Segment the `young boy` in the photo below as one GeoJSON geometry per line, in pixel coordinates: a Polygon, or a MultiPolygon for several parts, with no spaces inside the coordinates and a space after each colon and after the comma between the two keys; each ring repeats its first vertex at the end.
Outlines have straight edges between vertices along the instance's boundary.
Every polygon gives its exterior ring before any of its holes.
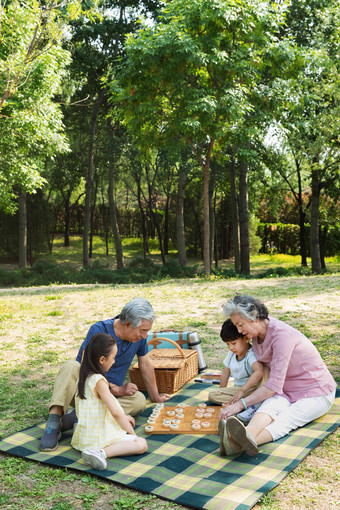
{"type": "MultiPolygon", "coordinates": [[[[259,386],[263,384],[264,366],[256,360],[255,355],[248,339],[238,332],[232,321],[229,319],[223,323],[220,335],[223,341],[227,344],[230,351],[224,360],[225,367],[222,372],[221,377],[220,387],[210,391],[209,396],[209,400],[217,404],[221,405],[226,403],[231,404],[242,399],[251,393],[259,386]],[[234,377],[234,386],[227,387],[230,376],[234,377]]],[[[248,423],[260,405],[252,406],[237,415],[237,418],[244,423],[248,423]]]]}

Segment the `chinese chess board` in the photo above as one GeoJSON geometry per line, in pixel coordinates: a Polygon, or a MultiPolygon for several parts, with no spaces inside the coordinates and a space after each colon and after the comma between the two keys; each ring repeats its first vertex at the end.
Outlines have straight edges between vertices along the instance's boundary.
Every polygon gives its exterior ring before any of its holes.
{"type": "Polygon", "coordinates": [[[218,417],[221,407],[219,406],[210,406],[203,408],[196,406],[186,406],[182,408],[182,413],[178,412],[179,407],[169,406],[165,406],[161,408],[154,408],[154,411],[158,410],[159,414],[158,416],[154,416],[150,415],[145,427],[145,432],[148,434],[218,434],[218,417]],[[164,420],[171,420],[170,426],[166,426],[163,424],[164,420]],[[203,416],[198,418],[197,414],[201,408],[203,416]],[[193,420],[196,425],[200,427],[193,428],[193,420]],[[173,428],[174,422],[178,425],[178,428],[173,428]],[[212,415],[207,417],[207,413],[212,415]]]}

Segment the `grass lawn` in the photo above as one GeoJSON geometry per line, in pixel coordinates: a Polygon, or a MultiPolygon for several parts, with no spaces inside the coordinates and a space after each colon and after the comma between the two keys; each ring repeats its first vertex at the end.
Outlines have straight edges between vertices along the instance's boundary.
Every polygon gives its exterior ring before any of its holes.
{"type": "MultiPolygon", "coordinates": [[[[334,377],[340,382],[340,273],[320,276],[225,280],[217,279],[168,280],[157,284],[57,286],[18,289],[0,289],[0,413],[0,438],[47,419],[47,406],[51,393],[55,376],[61,363],[65,360],[74,357],[91,324],[98,320],[115,316],[126,302],[136,296],[144,296],[153,303],[157,316],[154,329],[164,328],[194,330],[198,332],[209,368],[220,368],[227,349],[218,336],[222,319],[221,306],[237,292],[257,296],[266,303],[272,315],[287,322],[304,333],[314,342],[334,377]]],[[[0,507],[7,510],[43,510],[99,509],[103,510],[134,509],[179,509],[183,507],[108,483],[91,476],[62,469],[56,469],[0,454],[0,507]]],[[[340,477],[339,433],[335,432],[316,449],[279,486],[262,499],[254,508],[260,510],[310,509],[327,510],[338,506],[340,477]]],[[[259,258],[253,266],[274,262],[259,258]]]]}
{"type": "MultiPolygon", "coordinates": [[[[54,240],[52,254],[41,254],[38,260],[48,260],[55,263],[62,264],[67,264],[79,268],[82,266],[82,238],[78,236],[70,236],[70,247],[63,246],[64,239],[62,235],[56,235],[54,240]]],[[[272,268],[283,267],[287,269],[301,265],[301,257],[297,255],[296,256],[281,254],[259,254],[251,256],[251,273],[255,273],[272,268]]],[[[94,236],[93,241],[93,256],[90,263],[97,261],[110,268],[115,269],[116,267],[115,250],[111,240],[109,247],[109,255],[106,255],[106,248],[105,241],[102,237],[94,236]]],[[[123,252],[126,265],[135,257],[143,255],[143,247],[142,240],[137,238],[122,238],[123,252]]],[[[157,239],[149,239],[149,252],[148,257],[156,263],[161,263],[161,258],[159,252],[159,245],[157,239]]],[[[340,271],[340,256],[336,256],[326,258],[326,265],[328,270],[333,272],[340,271]]],[[[234,264],[233,259],[219,261],[218,268],[234,269],[234,264]]],[[[201,259],[189,258],[187,264],[192,265],[197,264],[203,268],[203,263],[201,259]]],[[[168,259],[177,258],[177,252],[171,245],[169,249],[168,259]]],[[[311,259],[307,258],[308,267],[311,267],[311,259]]],[[[18,266],[13,264],[6,264],[9,268],[18,266]]]]}
{"type": "MultiPolygon", "coordinates": [[[[78,236],[70,236],[70,246],[65,248],[64,245],[64,239],[62,235],[56,235],[54,240],[52,254],[45,254],[41,255],[40,259],[47,259],[56,263],[67,263],[81,268],[82,262],[82,237],[78,236]]],[[[111,240],[109,244],[109,255],[106,254],[106,250],[105,239],[99,236],[93,236],[93,256],[90,262],[99,261],[111,268],[116,268],[116,259],[115,248],[111,240]]],[[[137,256],[142,256],[143,252],[143,243],[141,239],[137,238],[122,238],[122,243],[125,262],[128,263],[133,258],[137,256]]],[[[159,253],[159,245],[157,239],[149,239],[149,254],[150,258],[156,261],[161,261],[159,253]]],[[[169,257],[176,257],[177,253],[176,250],[170,248],[169,253],[169,257]]]]}

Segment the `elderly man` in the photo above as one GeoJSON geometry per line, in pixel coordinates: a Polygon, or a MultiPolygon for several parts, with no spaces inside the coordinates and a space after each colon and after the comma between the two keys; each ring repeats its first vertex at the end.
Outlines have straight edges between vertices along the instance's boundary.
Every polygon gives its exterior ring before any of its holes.
{"type": "Polygon", "coordinates": [[[166,394],[159,394],[157,387],[153,366],[148,356],[147,335],[155,319],[155,313],[150,303],[145,298],[135,298],[124,306],[120,314],[112,319],[98,322],[91,326],[85,339],[79,350],[76,361],[68,361],[63,364],[57,376],[49,410],[49,416],[44,433],[40,442],[40,450],[45,451],[52,451],[57,449],[62,430],[66,430],[72,427],[76,419],[75,412],[67,413],[70,404],[73,404],[79,373],[79,369],[84,349],[95,333],[104,332],[113,336],[116,340],[118,349],[115,362],[106,374],[112,394],[117,397],[126,414],[135,416],[144,410],[146,405],[145,396],[138,389],[136,385],[130,382],[125,383],[125,378],[134,356],[138,356],[139,367],[150,398],[154,402],[164,402],[171,397],[166,394]]]}

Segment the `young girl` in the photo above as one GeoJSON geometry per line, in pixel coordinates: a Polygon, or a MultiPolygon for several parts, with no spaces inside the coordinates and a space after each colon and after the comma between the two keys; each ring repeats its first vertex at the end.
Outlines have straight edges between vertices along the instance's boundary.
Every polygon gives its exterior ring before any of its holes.
{"type": "Polygon", "coordinates": [[[82,451],[82,458],[84,462],[99,470],[106,469],[107,463],[105,458],[127,455],[141,454],[147,452],[147,444],[145,439],[137,437],[134,430],[134,418],[125,414],[120,404],[110,391],[105,374],[114,363],[117,350],[116,342],[111,335],[104,333],[97,333],[91,339],[84,352],[83,359],[81,364],[78,385],[78,394],[75,399],[78,421],[73,435],[71,444],[76,449],[82,451]]]}

